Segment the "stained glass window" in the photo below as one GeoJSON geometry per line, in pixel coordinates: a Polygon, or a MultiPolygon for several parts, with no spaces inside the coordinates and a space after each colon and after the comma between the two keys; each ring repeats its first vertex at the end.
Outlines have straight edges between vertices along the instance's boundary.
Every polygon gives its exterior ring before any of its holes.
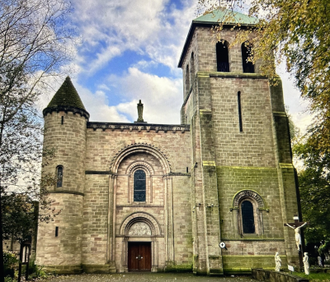
{"type": "Polygon", "coordinates": [[[146,201],[146,175],[144,171],[142,170],[137,170],[134,174],[134,201],[138,202],[142,202],[146,201]]]}

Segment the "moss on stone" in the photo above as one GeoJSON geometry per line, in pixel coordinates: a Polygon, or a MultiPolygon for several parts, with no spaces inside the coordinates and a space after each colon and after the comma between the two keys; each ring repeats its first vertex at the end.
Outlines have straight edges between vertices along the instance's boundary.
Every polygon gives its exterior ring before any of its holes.
{"type": "Polygon", "coordinates": [[[75,108],[86,110],[80,98],[78,93],[73,85],[69,76],[65,79],[65,80],[48,105],[47,108],[56,108],[60,106],[74,107],[75,108]]]}
{"type": "Polygon", "coordinates": [[[191,272],[192,270],[192,264],[179,264],[181,265],[176,265],[166,266],[165,271],[166,272],[191,272]]]}

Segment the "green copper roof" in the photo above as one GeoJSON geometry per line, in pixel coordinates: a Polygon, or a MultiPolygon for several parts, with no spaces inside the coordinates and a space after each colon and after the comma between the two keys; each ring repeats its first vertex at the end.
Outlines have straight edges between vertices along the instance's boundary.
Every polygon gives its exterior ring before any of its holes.
{"type": "Polygon", "coordinates": [[[256,18],[245,15],[241,13],[225,9],[216,9],[201,16],[193,20],[193,23],[206,23],[204,24],[221,23],[230,24],[253,25],[257,24],[259,20],[256,18]]]}
{"type": "Polygon", "coordinates": [[[70,77],[67,77],[62,85],[56,93],[48,105],[47,108],[55,108],[63,106],[68,107],[73,107],[79,109],[85,110],[86,111],[84,106],[80,98],[78,93],[72,83],[70,77]]]}

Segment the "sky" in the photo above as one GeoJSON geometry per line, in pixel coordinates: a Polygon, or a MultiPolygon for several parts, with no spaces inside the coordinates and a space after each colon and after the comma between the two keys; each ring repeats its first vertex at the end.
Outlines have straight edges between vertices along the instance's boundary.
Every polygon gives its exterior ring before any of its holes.
{"type": "MultiPolygon", "coordinates": [[[[69,75],[83,102],[86,109],[90,114],[90,121],[111,122],[134,122],[137,118],[137,103],[141,99],[144,106],[144,120],[150,123],[180,124],[180,110],[183,100],[182,70],[177,67],[180,55],[192,20],[197,17],[197,0],[136,0],[132,1],[124,0],[72,0],[74,10],[71,15],[71,20],[76,30],[77,38],[70,48],[73,60],[62,67],[63,77],[57,79],[49,92],[44,94],[40,102],[40,107],[44,108],[63,82],[65,77],[69,75]]],[[[306,110],[306,104],[301,99],[283,65],[278,67],[278,73],[282,78],[285,102],[294,123],[303,130],[312,121],[306,110]]]]}

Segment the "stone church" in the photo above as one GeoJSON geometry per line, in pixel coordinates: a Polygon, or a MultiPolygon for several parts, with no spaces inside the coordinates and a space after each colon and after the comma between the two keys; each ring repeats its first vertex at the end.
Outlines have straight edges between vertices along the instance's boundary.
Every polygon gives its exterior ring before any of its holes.
{"type": "Polygon", "coordinates": [[[295,215],[299,215],[298,191],[292,159],[287,115],[284,106],[281,82],[274,86],[270,84],[267,78],[258,73],[259,65],[247,61],[250,51],[247,42],[234,43],[235,31],[231,29],[233,25],[239,23],[242,29],[256,24],[256,19],[234,12],[233,21],[226,21],[218,42],[214,41],[211,29],[222,16],[222,10],[193,20],[178,64],[183,71],[183,101],[181,111],[181,124],[176,125],[147,123],[143,121],[142,104],[137,105],[140,111],[139,118],[133,123],[97,122],[89,120],[89,114],[68,77],[43,112],[45,122],[44,149],[55,148],[55,156],[43,164],[43,174],[56,174],[57,182],[49,191],[55,209],[61,211],[52,223],[39,223],[36,259],[36,263],[59,273],[100,272],[104,273],[138,271],[160,272],[165,271],[191,271],[196,274],[213,275],[251,272],[251,268],[274,269],[274,252],[279,252],[283,267],[300,264],[294,238],[294,231],[284,226],[295,215]]]}

